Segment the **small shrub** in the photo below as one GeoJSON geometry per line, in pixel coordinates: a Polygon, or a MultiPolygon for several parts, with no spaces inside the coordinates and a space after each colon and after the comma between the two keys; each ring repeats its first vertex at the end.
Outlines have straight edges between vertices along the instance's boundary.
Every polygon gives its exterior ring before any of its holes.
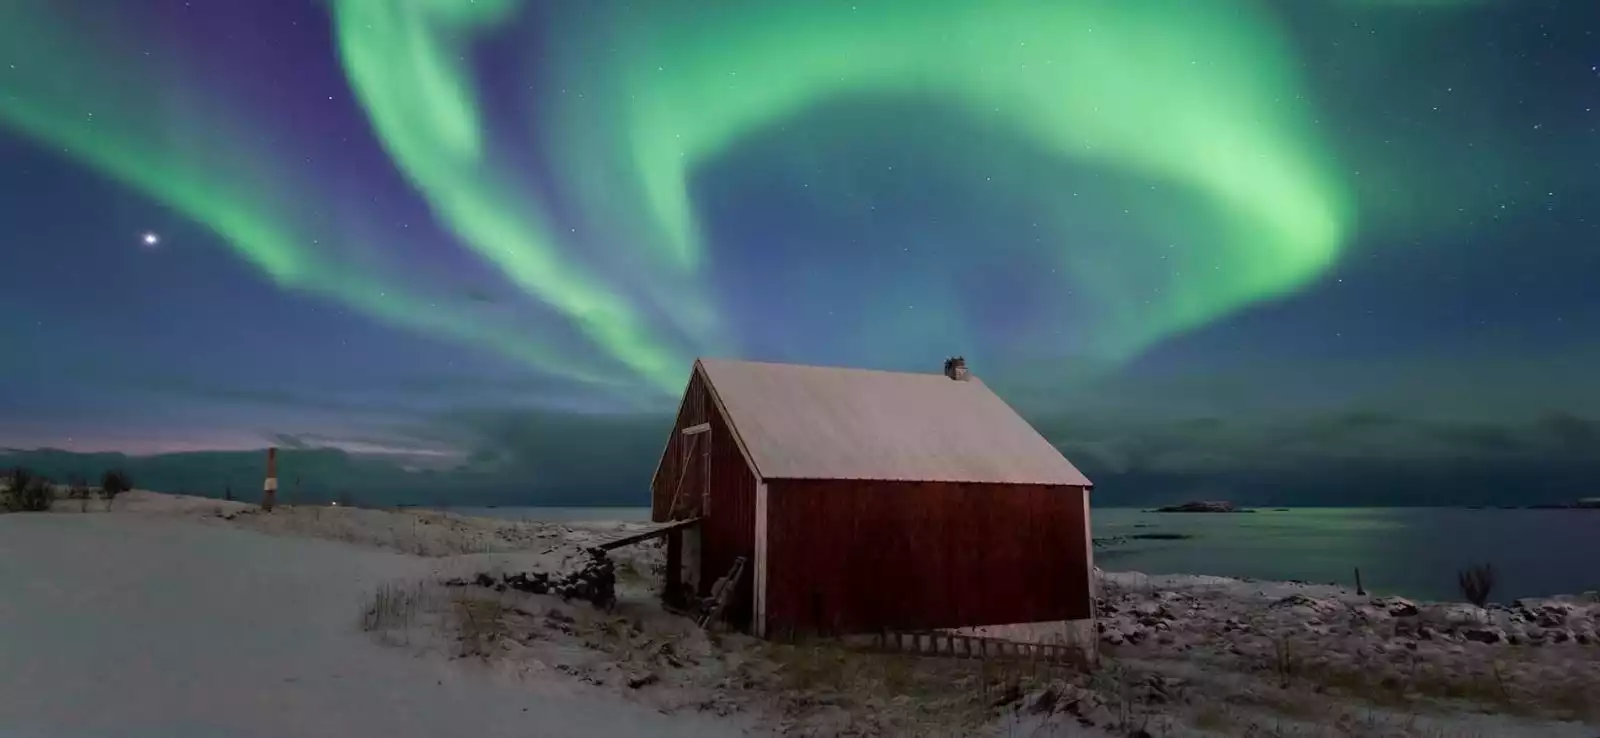
{"type": "Polygon", "coordinates": [[[69,499],[80,501],[80,512],[87,512],[88,504],[93,495],[89,486],[84,482],[82,478],[76,478],[72,482],[67,495],[69,499]]]}
{"type": "Polygon", "coordinates": [[[132,480],[126,473],[119,469],[111,469],[103,473],[101,481],[101,493],[106,502],[107,509],[110,509],[116,496],[131,490],[133,486],[132,480]]]}
{"type": "Polygon", "coordinates": [[[19,466],[11,469],[5,480],[7,492],[13,492],[26,487],[36,475],[29,468],[19,466]]]}
{"type": "Polygon", "coordinates": [[[36,512],[49,510],[54,497],[53,486],[49,480],[24,467],[16,467],[11,471],[4,499],[4,507],[10,512],[36,512]]]}
{"type": "Polygon", "coordinates": [[[1494,573],[1491,565],[1483,564],[1461,570],[1458,574],[1458,584],[1464,599],[1481,608],[1487,604],[1495,582],[1494,573]]]}

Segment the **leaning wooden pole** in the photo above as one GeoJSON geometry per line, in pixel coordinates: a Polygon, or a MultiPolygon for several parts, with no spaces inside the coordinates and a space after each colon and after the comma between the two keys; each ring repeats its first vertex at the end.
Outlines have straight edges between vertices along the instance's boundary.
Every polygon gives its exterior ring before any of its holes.
{"type": "Polygon", "coordinates": [[[276,462],[276,447],[270,447],[267,451],[267,462],[266,475],[263,488],[262,508],[270,512],[275,506],[277,485],[276,462]]]}

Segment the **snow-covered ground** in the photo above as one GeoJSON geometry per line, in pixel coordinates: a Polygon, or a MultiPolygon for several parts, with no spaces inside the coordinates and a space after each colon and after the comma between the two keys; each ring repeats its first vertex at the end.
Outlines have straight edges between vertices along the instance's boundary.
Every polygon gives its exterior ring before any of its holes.
{"type": "Polygon", "coordinates": [[[134,496],[114,514],[0,514],[0,736],[23,738],[212,738],[492,736],[740,736],[739,723],[690,714],[668,716],[568,680],[510,680],[448,661],[383,646],[358,628],[362,596],[383,581],[430,576],[430,560],[337,542],[276,537],[227,525],[202,525],[134,496]]]}
{"type": "Polygon", "coordinates": [[[114,514],[80,515],[78,503],[62,503],[54,514],[0,515],[0,729],[23,728],[28,736],[349,735],[735,735],[739,734],[965,736],[1294,736],[1480,738],[1600,736],[1599,602],[1585,595],[1483,610],[1460,604],[1377,600],[1336,588],[1206,577],[1105,573],[1099,577],[1104,666],[1094,674],[1038,663],[864,653],[829,642],[775,645],[732,633],[706,633],[655,603],[662,552],[650,544],[614,550],[618,603],[606,610],[556,597],[470,584],[478,573],[569,572],[585,563],[584,547],[640,524],[507,521],[430,512],[283,506],[268,515],[247,504],[137,492],[116,500],[114,514]]]}

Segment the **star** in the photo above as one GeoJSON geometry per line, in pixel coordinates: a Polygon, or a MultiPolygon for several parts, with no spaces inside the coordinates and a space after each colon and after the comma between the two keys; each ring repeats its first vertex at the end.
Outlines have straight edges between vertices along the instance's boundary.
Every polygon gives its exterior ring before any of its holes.
{"type": "Polygon", "coordinates": [[[154,247],[160,243],[160,239],[159,235],[153,232],[144,232],[141,237],[141,242],[148,247],[154,247]]]}

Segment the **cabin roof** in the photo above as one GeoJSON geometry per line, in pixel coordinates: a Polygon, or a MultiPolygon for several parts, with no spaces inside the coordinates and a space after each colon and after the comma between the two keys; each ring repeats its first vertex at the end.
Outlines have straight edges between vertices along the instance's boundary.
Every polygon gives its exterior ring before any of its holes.
{"type": "Polygon", "coordinates": [[[1091,482],[1048,441],[974,375],[961,382],[943,375],[701,358],[697,363],[727,412],[727,416],[762,478],[883,480],[1091,486],[1091,482]]]}

